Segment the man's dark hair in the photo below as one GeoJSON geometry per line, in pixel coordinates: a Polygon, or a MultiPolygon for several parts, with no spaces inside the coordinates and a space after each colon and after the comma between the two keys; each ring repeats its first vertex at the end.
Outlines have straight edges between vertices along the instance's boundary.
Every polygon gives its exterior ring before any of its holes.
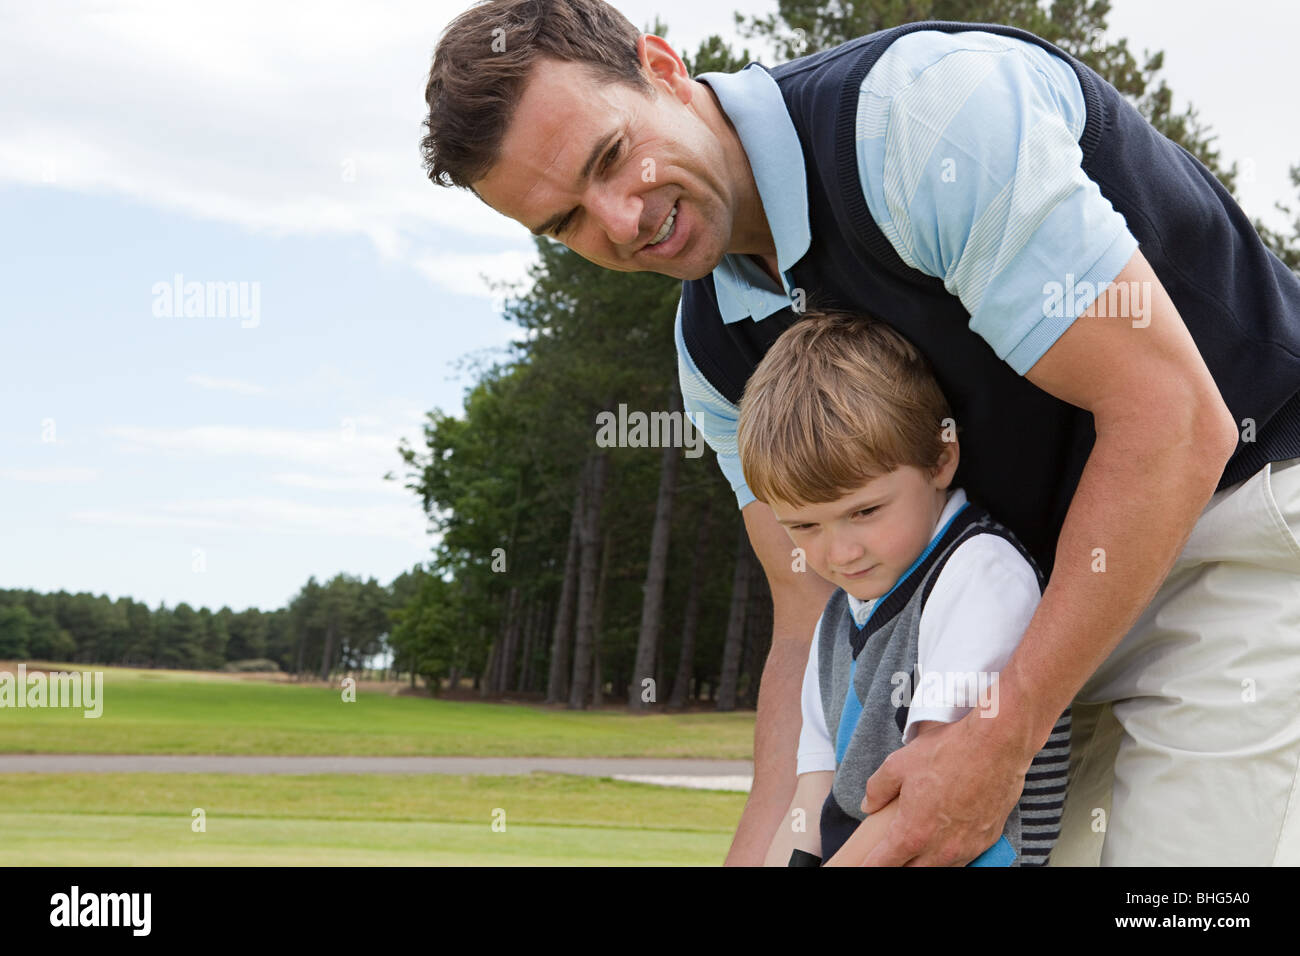
{"type": "Polygon", "coordinates": [[[424,125],[428,131],[421,142],[425,170],[434,184],[472,189],[471,184],[486,175],[498,159],[500,148],[533,66],[544,57],[587,64],[595,81],[623,83],[649,96],[653,90],[641,67],[636,47],[640,32],[618,11],[603,0],[485,0],[459,15],[448,25],[437,44],[424,95],[430,111],[424,125]]]}

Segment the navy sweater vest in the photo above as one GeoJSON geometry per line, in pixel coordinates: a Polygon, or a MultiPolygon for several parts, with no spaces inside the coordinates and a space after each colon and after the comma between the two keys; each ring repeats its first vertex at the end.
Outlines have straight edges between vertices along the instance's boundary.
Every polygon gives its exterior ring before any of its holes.
{"type": "MultiPolygon", "coordinates": [[[[875,224],[861,189],[855,147],[855,122],[861,81],[892,41],[917,29],[989,31],[1035,43],[1070,63],[1080,82],[1086,106],[1086,124],[1080,139],[1083,169],[1120,214],[1185,322],[1235,421],[1254,420],[1220,478],[1220,489],[1248,477],[1269,462],[1300,456],[1300,280],[1267,249],[1241,209],[1214,176],[1185,149],[1158,133],[1114,88],[1088,67],[1046,41],[1016,27],[928,20],[874,33],[768,70],[778,84],[804,152],[811,233],[809,251],[788,271],[811,305],[872,314],[901,332],[927,356],[951,405],[963,446],[956,482],[1015,532],[1045,572],[1051,573],[1057,537],[1095,437],[1092,414],[1057,399],[1015,373],[968,325],[970,315],[939,279],[907,267],[875,224]]],[[[682,325],[686,348],[701,373],[725,398],[738,405],[748,378],[773,341],[801,316],[788,307],[764,319],[722,323],[711,275],[683,282],[682,325]]]]}

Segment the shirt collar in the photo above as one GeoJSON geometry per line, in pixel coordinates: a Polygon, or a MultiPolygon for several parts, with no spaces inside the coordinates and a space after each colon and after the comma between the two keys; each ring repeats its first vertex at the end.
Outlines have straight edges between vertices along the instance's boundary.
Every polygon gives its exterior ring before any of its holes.
{"type": "MultiPolygon", "coordinates": [[[[947,523],[967,501],[964,489],[956,488],[951,494],[932,532],[931,541],[935,538],[947,523]]],[[[862,601],[846,592],[846,596],[855,621],[859,627],[864,626],[877,600],[862,601]]]]}
{"type": "Polygon", "coordinates": [[[786,272],[807,253],[811,239],[808,209],[806,170],[801,143],[774,77],[756,62],[735,73],[708,72],[695,77],[713,91],[723,112],[733,125],[753,171],[760,200],[776,245],[778,269],[781,273],[784,296],[770,291],[770,278],[749,256],[726,254],[713,273],[722,322],[731,323],[751,316],[757,321],[789,305],[793,288],[786,272]]]}

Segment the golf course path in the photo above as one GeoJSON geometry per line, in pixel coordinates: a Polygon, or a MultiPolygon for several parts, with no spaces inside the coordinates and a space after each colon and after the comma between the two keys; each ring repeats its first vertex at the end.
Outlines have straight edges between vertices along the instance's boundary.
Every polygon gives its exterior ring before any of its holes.
{"type": "Polygon", "coordinates": [[[640,782],[713,789],[748,790],[753,773],[751,761],[653,758],[483,757],[252,756],[246,755],[140,755],[90,754],[26,755],[0,755],[0,773],[22,772],[41,773],[116,772],[286,774],[420,773],[425,774],[527,774],[535,771],[612,777],[640,782]]]}

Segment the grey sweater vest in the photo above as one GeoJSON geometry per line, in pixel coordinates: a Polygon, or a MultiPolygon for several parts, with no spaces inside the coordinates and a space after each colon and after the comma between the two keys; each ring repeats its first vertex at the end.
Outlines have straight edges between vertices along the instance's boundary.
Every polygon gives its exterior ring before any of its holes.
{"type": "MultiPolygon", "coordinates": [[[[968,501],[952,518],[892,589],[878,600],[864,626],[858,628],[844,590],[839,588],[828,601],[817,636],[820,692],[827,725],[835,739],[836,765],[833,787],[822,808],[820,823],[823,861],[831,857],[866,816],[860,809],[867,780],[891,753],[900,748],[912,697],[924,694],[928,676],[916,674],[921,613],[935,581],[955,548],[977,534],[996,534],[1011,542],[1034,568],[1041,592],[1044,585],[1042,573],[1016,537],[978,506],[968,501]]],[[[1055,725],[1048,741],[1032,762],[1020,800],[1008,818],[1002,831],[1017,855],[1012,866],[1044,866],[1058,835],[1066,788],[1070,741],[1070,708],[1066,709],[1055,725]]],[[[967,705],[979,707],[975,693],[988,684],[975,675],[964,701],[967,705]]]]}

